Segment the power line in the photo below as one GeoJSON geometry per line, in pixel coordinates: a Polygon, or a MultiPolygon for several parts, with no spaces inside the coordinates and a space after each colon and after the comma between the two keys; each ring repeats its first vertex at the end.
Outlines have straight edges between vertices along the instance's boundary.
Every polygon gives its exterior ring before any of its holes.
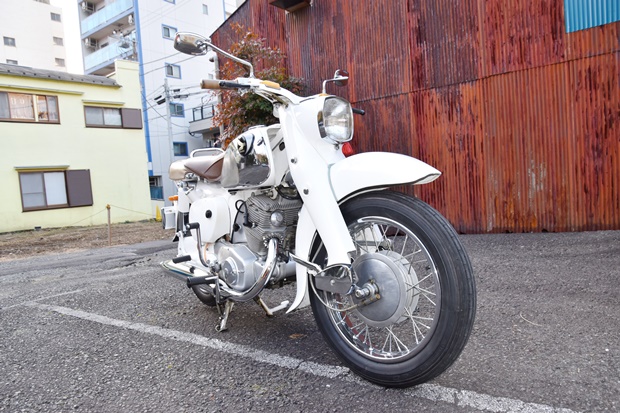
{"type": "MultiPolygon", "coordinates": [[[[145,97],[144,93],[141,92],[142,96],[147,104],[153,111],[159,115],[157,118],[153,118],[149,120],[153,120],[166,117],[166,115],[162,115],[157,109],[156,107],[151,104],[149,100],[145,97]]],[[[183,125],[179,125],[172,122],[170,123],[173,125],[181,128],[185,128],[188,126],[183,125]]]]}
{"type": "MultiPolygon", "coordinates": [[[[198,56],[190,56],[190,57],[180,61],[174,62],[169,62],[172,64],[176,64],[181,63],[194,58],[198,56]]],[[[162,66],[151,70],[144,73],[142,74],[145,75],[161,69],[163,69],[167,66],[162,66]]]]}
{"type": "Polygon", "coordinates": [[[181,54],[181,52],[177,52],[170,55],[157,59],[153,60],[149,62],[142,63],[141,66],[145,66],[145,65],[153,63],[159,61],[164,60],[177,55],[181,54]]]}

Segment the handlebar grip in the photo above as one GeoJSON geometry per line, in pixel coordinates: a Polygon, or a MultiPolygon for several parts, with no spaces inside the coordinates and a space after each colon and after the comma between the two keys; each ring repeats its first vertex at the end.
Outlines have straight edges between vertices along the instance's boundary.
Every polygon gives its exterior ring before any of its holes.
{"type": "Polygon", "coordinates": [[[208,79],[203,79],[200,85],[202,89],[209,89],[218,90],[221,88],[220,84],[220,80],[208,79]]]}

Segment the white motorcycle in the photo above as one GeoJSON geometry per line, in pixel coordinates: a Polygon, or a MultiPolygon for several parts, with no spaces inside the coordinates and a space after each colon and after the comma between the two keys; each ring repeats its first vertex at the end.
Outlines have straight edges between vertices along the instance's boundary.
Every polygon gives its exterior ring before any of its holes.
{"type": "Polygon", "coordinates": [[[234,139],[225,151],[215,148],[194,150],[189,158],[170,165],[170,176],[179,187],[172,206],[163,208],[164,228],[176,230],[178,256],[160,265],[188,283],[200,300],[220,312],[219,332],[225,330],[234,303],[255,300],[270,315],[279,310],[291,311],[310,305],[323,337],[348,368],[368,380],[384,386],[403,387],[424,383],[442,373],[459,357],[470,335],[475,315],[475,283],[470,261],[453,228],[438,212],[419,199],[385,189],[393,186],[426,184],[441,176],[439,171],[421,161],[402,154],[375,152],[344,156],[343,149],[353,137],[353,109],[347,100],[324,93],[328,82],[345,85],[349,74],[338,70],[334,78],[323,82],[323,93],[308,97],[297,96],[273,82],[255,78],[252,65],[214,46],[209,39],[192,33],[177,33],[174,48],[187,54],[204,55],[211,49],[249,68],[250,76],[233,80],[202,80],[203,89],[242,89],[268,99],[280,124],[253,127],[234,139]],[[264,289],[278,287],[296,281],[295,298],[270,309],[259,295],[264,289]]]}

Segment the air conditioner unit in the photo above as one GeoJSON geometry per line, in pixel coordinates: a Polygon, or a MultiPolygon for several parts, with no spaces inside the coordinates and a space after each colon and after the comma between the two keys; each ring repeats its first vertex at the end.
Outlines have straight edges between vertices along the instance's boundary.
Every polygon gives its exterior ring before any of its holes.
{"type": "Polygon", "coordinates": [[[85,46],[91,48],[97,48],[98,44],[98,42],[96,39],[86,38],[85,37],[84,42],[85,46]]]}
{"type": "Polygon", "coordinates": [[[94,4],[89,2],[84,1],[81,3],[81,7],[83,11],[91,13],[95,11],[95,7],[94,4]]]}
{"type": "Polygon", "coordinates": [[[128,17],[128,24],[133,24],[134,22],[134,15],[132,14],[131,13],[128,17]]]}

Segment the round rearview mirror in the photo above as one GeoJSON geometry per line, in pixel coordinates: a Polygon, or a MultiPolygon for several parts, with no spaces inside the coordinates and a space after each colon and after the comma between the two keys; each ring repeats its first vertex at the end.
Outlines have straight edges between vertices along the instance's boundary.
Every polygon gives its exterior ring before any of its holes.
{"type": "Polygon", "coordinates": [[[334,78],[334,82],[336,86],[346,86],[348,83],[349,76],[349,72],[347,70],[339,69],[335,72],[334,78]]]}
{"type": "Polygon", "coordinates": [[[174,48],[179,51],[185,54],[196,55],[205,55],[207,52],[207,47],[210,43],[209,39],[197,34],[185,32],[178,32],[175,37],[174,42],[174,48]]]}

